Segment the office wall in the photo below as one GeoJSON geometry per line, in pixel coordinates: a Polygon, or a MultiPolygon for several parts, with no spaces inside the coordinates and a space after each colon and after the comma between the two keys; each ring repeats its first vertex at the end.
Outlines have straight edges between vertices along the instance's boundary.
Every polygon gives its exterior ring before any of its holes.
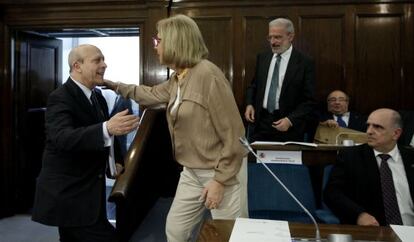
{"type": "Polygon", "coordinates": [[[334,89],[341,89],[350,94],[352,107],[363,113],[368,113],[379,107],[390,107],[398,109],[414,109],[413,94],[414,87],[413,76],[413,32],[414,28],[412,10],[413,4],[394,1],[261,1],[244,1],[240,3],[226,1],[216,5],[210,1],[184,1],[176,3],[171,13],[183,13],[194,17],[200,26],[211,52],[211,59],[223,69],[232,83],[239,108],[243,111],[245,91],[254,74],[256,53],[269,47],[266,38],[269,21],[277,17],[286,17],[292,20],[296,27],[294,46],[312,57],[316,64],[316,96],[319,101],[324,101],[327,94],[334,89]]]}

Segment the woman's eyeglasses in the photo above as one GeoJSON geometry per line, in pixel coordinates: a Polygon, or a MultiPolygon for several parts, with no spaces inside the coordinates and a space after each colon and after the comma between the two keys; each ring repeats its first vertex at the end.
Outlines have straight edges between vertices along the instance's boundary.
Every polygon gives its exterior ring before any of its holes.
{"type": "Polygon", "coordinates": [[[155,48],[158,47],[161,41],[161,39],[156,36],[152,37],[153,44],[155,48]]]}

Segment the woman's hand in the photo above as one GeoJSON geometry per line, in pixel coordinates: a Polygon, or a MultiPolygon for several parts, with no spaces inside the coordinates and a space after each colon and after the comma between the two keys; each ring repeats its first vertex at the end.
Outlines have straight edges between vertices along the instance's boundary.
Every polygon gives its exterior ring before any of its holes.
{"type": "Polygon", "coordinates": [[[224,194],[224,185],[212,179],[207,184],[204,189],[200,198],[200,200],[205,201],[205,204],[206,208],[211,209],[217,209],[219,206],[223,198],[224,194]]]}
{"type": "Polygon", "coordinates": [[[103,84],[103,88],[106,89],[112,89],[110,90],[116,91],[117,87],[118,87],[118,83],[110,81],[111,80],[104,79],[103,84]]]}

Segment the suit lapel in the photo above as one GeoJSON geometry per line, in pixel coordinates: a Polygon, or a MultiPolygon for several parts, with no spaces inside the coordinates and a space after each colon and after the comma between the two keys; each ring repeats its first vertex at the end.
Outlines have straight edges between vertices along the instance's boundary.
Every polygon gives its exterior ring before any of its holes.
{"type": "Polygon", "coordinates": [[[95,115],[95,111],[93,106],[92,106],[90,102],[83,92],[74,82],[71,78],[68,78],[67,82],[63,85],[66,85],[70,93],[74,100],[81,109],[89,116],[93,117],[94,119],[99,120],[99,118],[95,115]]]}
{"type": "Polygon", "coordinates": [[[351,112],[350,111],[349,116],[348,127],[353,127],[353,125],[355,118],[353,113],[351,112]]]}
{"type": "Polygon", "coordinates": [[[296,73],[299,65],[298,62],[299,61],[297,52],[292,46],[292,51],[287,67],[283,81],[282,86],[280,97],[281,100],[284,94],[286,89],[293,77],[294,73],[296,73]]]}
{"type": "Polygon", "coordinates": [[[409,150],[404,148],[400,148],[399,146],[400,153],[403,161],[409,188],[411,194],[411,198],[414,199],[414,157],[413,152],[409,152],[409,150]]]}
{"type": "MultiPolygon", "coordinates": [[[[381,194],[381,187],[379,170],[378,165],[373,149],[366,144],[364,144],[364,153],[363,162],[366,162],[366,171],[370,171],[366,173],[367,179],[370,183],[373,190],[373,194],[381,194]]],[[[380,198],[382,204],[382,196],[377,197],[380,198]]]]}
{"type": "MultiPolygon", "coordinates": [[[[263,77],[262,80],[263,80],[260,84],[259,82],[260,87],[259,87],[260,89],[258,97],[263,97],[264,97],[267,81],[268,73],[270,66],[271,61],[273,56],[273,53],[271,52],[266,52],[266,53],[261,63],[260,67],[261,69],[259,73],[263,73],[263,77]]],[[[259,104],[263,105],[262,103],[259,104]]],[[[262,99],[263,102],[263,98],[262,99]]]]}
{"type": "Polygon", "coordinates": [[[101,109],[104,115],[104,119],[103,121],[107,120],[109,117],[109,115],[106,101],[101,92],[100,89],[96,89],[96,95],[101,109]]]}

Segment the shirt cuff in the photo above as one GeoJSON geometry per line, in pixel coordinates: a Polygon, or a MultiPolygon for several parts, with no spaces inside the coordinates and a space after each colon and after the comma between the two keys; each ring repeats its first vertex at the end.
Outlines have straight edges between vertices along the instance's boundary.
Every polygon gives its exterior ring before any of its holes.
{"type": "Polygon", "coordinates": [[[288,121],[290,125],[291,128],[293,125],[289,118],[287,116],[286,118],[288,121]]]}
{"type": "Polygon", "coordinates": [[[103,130],[104,146],[104,147],[108,147],[112,146],[113,140],[107,129],[107,122],[104,122],[102,126],[103,130]]]}

